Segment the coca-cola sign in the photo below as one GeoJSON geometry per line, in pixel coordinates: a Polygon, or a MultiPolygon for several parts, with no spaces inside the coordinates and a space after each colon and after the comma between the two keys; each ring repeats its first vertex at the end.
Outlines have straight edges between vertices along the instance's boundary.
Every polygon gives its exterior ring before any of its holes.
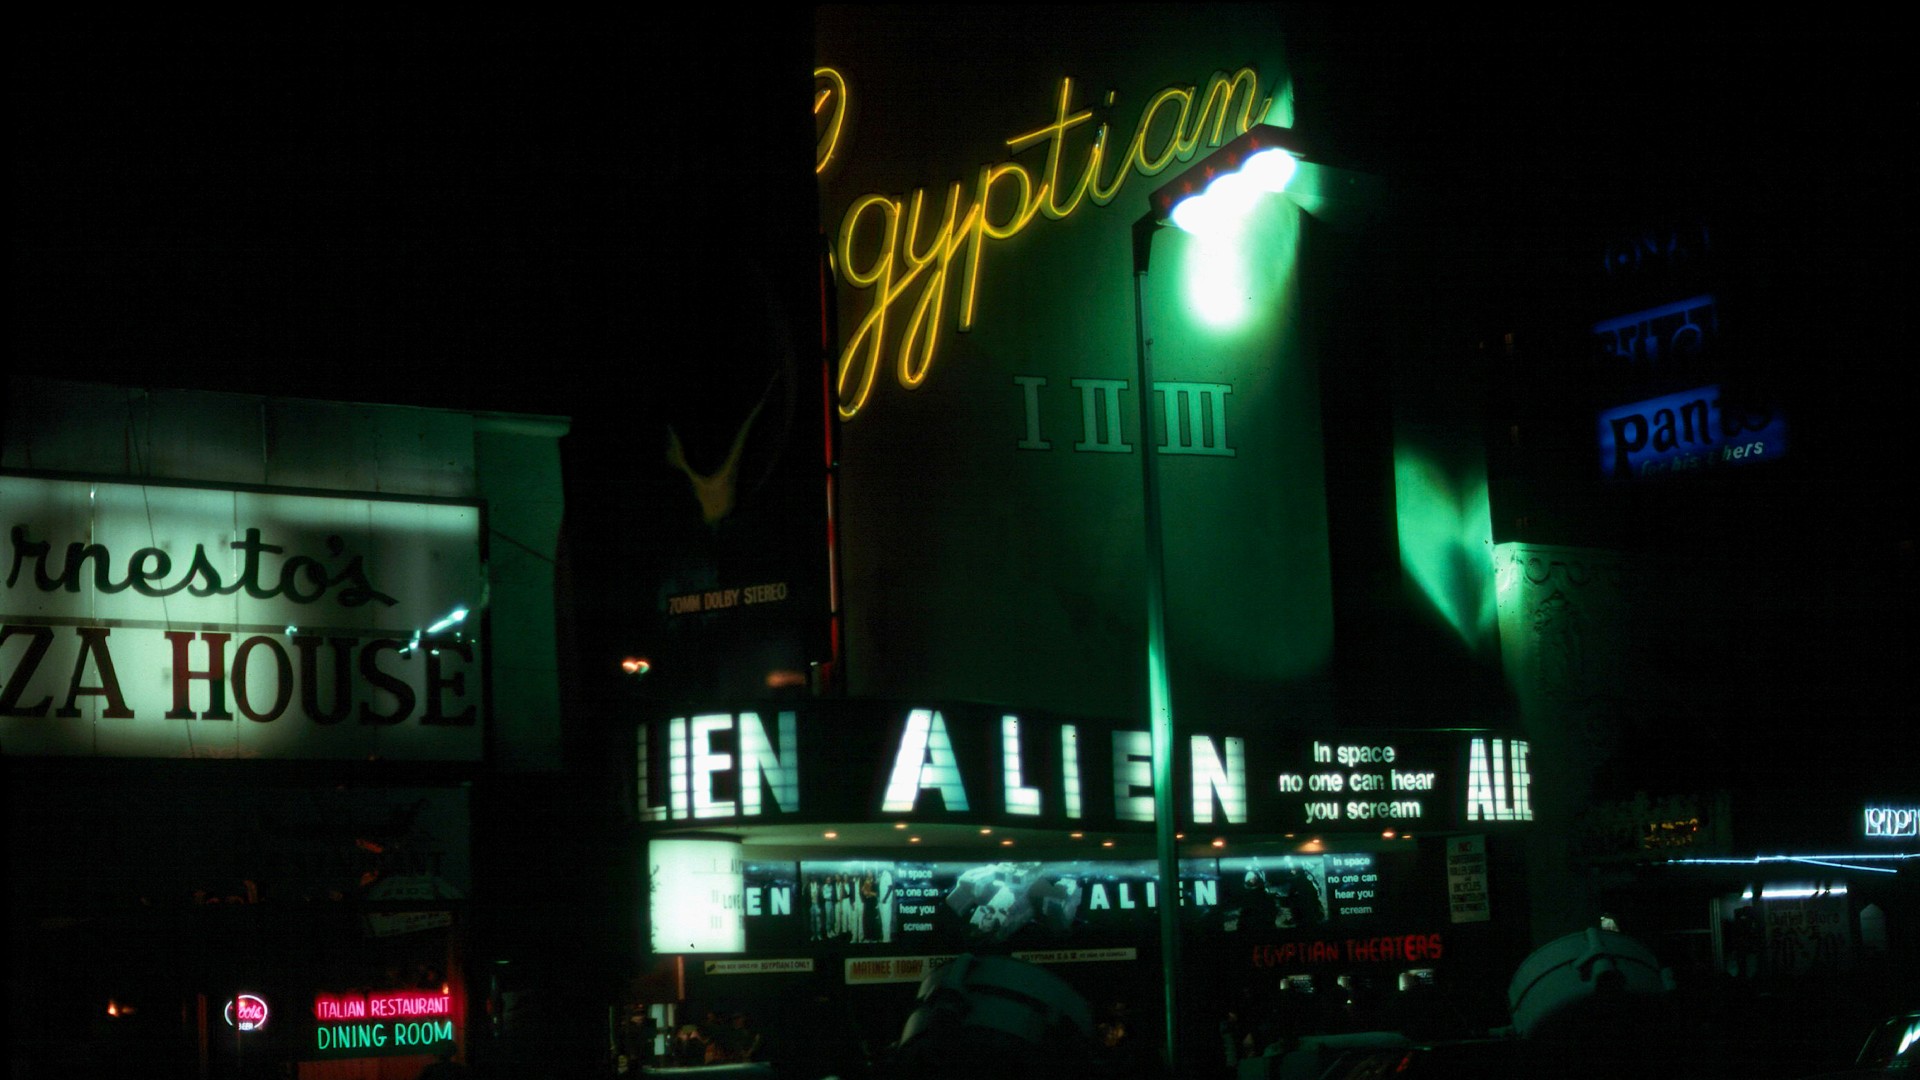
{"type": "Polygon", "coordinates": [[[268,1006],[265,1000],[253,994],[240,994],[227,1002],[225,1009],[225,1019],[229,1025],[241,1031],[253,1031],[264,1027],[267,1022],[269,1014],[268,1006]]]}

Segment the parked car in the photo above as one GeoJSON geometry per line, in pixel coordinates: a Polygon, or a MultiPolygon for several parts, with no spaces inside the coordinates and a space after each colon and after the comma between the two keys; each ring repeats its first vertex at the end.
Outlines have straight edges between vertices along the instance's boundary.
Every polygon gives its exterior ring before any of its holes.
{"type": "Polygon", "coordinates": [[[1874,1027],[1858,1055],[1852,1068],[1842,1071],[1819,1074],[1806,1080],[1847,1080],[1851,1078],[1898,1076],[1920,1077],[1920,1010],[1914,1010],[1886,1019],[1874,1027]]]}

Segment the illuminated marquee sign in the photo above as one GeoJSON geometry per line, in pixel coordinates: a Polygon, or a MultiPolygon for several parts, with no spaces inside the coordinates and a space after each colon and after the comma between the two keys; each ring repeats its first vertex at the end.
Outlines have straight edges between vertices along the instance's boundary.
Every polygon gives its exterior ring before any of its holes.
{"type": "Polygon", "coordinates": [[[463,505],[0,476],[0,737],[14,754],[181,757],[478,759],[481,752],[482,661],[476,609],[484,594],[479,508],[463,505]]]}
{"type": "MultiPolygon", "coordinates": [[[[892,360],[897,382],[906,390],[921,386],[936,362],[951,284],[958,277],[954,330],[964,332],[974,325],[981,268],[988,243],[1013,239],[1040,217],[1063,221],[1084,205],[1106,206],[1118,196],[1129,175],[1154,176],[1177,161],[1188,161],[1202,145],[1220,146],[1265,118],[1273,101],[1261,97],[1257,73],[1246,67],[1214,73],[1204,85],[1168,86],[1149,97],[1126,144],[1111,141],[1108,122],[1089,127],[1094,111],[1077,107],[1074,80],[1060,79],[1050,122],[1004,140],[1007,159],[981,166],[972,180],[970,199],[964,181],[950,182],[942,195],[922,186],[905,195],[870,193],[855,198],[843,213],[835,246],[837,275],[852,290],[870,294],[838,357],[836,387],[840,416],[850,420],[868,403],[878,372],[892,360]],[[1029,152],[1037,156],[1026,165],[1013,159],[1029,152]]],[[[816,69],[817,171],[824,171],[837,154],[851,100],[850,81],[835,68],[816,69]]]]}
{"type": "Polygon", "coordinates": [[[269,1014],[267,1003],[259,996],[248,994],[240,994],[227,1002],[224,1011],[225,1020],[229,1025],[240,1031],[251,1031],[258,1030],[266,1025],[269,1014]]]}
{"type": "Polygon", "coordinates": [[[444,992],[407,990],[354,994],[318,993],[314,1002],[315,1034],[310,1053],[302,1056],[318,1059],[437,1054],[454,1049],[456,1020],[450,995],[444,992]]]}
{"type": "Polygon", "coordinates": [[[1770,412],[1743,407],[1724,400],[1718,386],[1707,386],[1606,410],[1598,415],[1598,439],[1602,472],[1610,480],[1637,479],[1778,459],[1786,450],[1784,420],[1770,412]]]}
{"type": "Polygon", "coordinates": [[[746,894],[741,845],[733,841],[700,839],[659,839],[646,845],[649,870],[649,947],[660,954],[745,951],[746,894]]]}
{"type": "Polygon", "coordinates": [[[1920,838],[1920,805],[1896,806],[1867,806],[1864,811],[1864,836],[1871,838],[1920,838]]]}
{"type": "MultiPolygon", "coordinates": [[[[932,861],[867,856],[823,861],[745,863],[747,954],[791,956],[826,951],[894,953],[936,950],[1127,947],[1151,940],[1160,908],[1169,899],[1154,861],[1087,858],[1058,860],[932,861]]],[[[1413,845],[1395,842],[1372,849],[1330,853],[1297,851],[1216,859],[1180,859],[1178,887],[1171,892],[1181,922],[1189,931],[1239,942],[1265,941],[1343,926],[1349,934],[1363,927],[1404,926],[1430,910],[1438,884],[1416,872],[1418,855],[1413,845]]]]}
{"type": "MultiPolygon", "coordinates": [[[[870,702],[837,702],[697,713],[643,723],[638,727],[636,809],[641,822],[692,825],[782,820],[842,821],[880,819],[996,822],[1059,827],[1150,825],[1153,817],[1150,735],[1093,721],[961,704],[933,708],[870,702]]],[[[1213,731],[1190,730],[1175,749],[1182,824],[1224,830],[1304,827],[1379,831],[1533,820],[1527,742],[1468,731],[1385,731],[1366,741],[1298,741],[1236,733],[1222,725],[1213,731]]]]}

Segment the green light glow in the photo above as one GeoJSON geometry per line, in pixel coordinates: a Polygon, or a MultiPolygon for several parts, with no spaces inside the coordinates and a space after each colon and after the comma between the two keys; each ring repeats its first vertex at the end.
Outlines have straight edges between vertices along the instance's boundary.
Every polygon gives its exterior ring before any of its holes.
{"type": "Polygon", "coordinates": [[[1282,198],[1263,197],[1241,220],[1238,228],[1197,234],[1180,234],[1185,241],[1179,260],[1180,296],[1196,323],[1215,331],[1251,329],[1278,315],[1285,292],[1293,280],[1300,226],[1298,210],[1282,198]]]}
{"type": "Polygon", "coordinates": [[[1395,494],[1402,565],[1444,619],[1471,649],[1493,645],[1497,614],[1493,576],[1493,556],[1488,494],[1484,475],[1458,479],[1417,453],[1399,447],[1395,453],[1395,494]]]}

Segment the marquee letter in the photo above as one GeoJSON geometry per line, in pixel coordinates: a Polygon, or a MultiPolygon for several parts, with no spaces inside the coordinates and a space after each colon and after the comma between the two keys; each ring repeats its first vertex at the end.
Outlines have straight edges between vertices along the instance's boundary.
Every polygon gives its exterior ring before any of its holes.
{"type": "Polygon", "coordinates": [[[1213,797],[1216,793],[1228,823],[1241,824],[1247,821],[1244,742],[1241,738],[1225,738],[1226,762],[1222,763],[1210,739],[1202,734],[1191,737],[1193,815],[1196,823],[1209,823],[1213,821],[1213,797]]]}
{"type": "Polygon", "coordinates": [[[913,812],[920,790],[931,789],[938,791],[948,812],[968,811],[968,799],[942,715],[936,711],[915,708],[909,715],[882,806],[884,813],[908,813],[913,812]]]}
{"type": "Polygon", "coordinates": [[[1041,813],[1041,794],[1038,788],[1023,785],[1023,768],[1018,717],[1006,714],[1002,719],[1002,748],[1004,771],[1004,787],[1005,809],[1007,813],[1033,816],[1041,813]]]}
{"type": "Polygon", "coordinates": [[[1491,820],[1495,818],[1494,796],[1484,740],[1476,738],[1470,741],[1470,752],[1468,782],[1466,798],[1466,821],[1491,820]]]}
{"type": "Polygon", "coordinates": [[[693,816],[697,818],[730,817],[738,812],[734,800],[717,800],[713,798],[713,773],[733,768],[733,755],[711,751],[710,736],[715,731],[733,730],[733,717],[729,714],[706,714],[691,717],[690,736],[691,746],[690,769],[693,803],[693,816]]]}
{"type": "Polygon", "coordinates": [[[778,812],[789,813],[798,810],[800,805],[799,764],[797,749],[796,714],[792,711],[782,711],[776,717],[781,752],[775,755],[758,713],[745,712],[739,715],[740,798],[742,814],[758,816],[762,813],[762,784],[770,790],[778,812]]]}
{"type": "Polygon", "coordinates": [[[1116,731],[1112,733],[1114,781],[1114,810],[1116,819],[1124,821],[1149,822],[1154,820],[1154,801],[1151,794],[1140,795],[1132,794],[1135,789],[1152,789],[1152,747],[1150,733],[1142,731],[1116,731]]]}

